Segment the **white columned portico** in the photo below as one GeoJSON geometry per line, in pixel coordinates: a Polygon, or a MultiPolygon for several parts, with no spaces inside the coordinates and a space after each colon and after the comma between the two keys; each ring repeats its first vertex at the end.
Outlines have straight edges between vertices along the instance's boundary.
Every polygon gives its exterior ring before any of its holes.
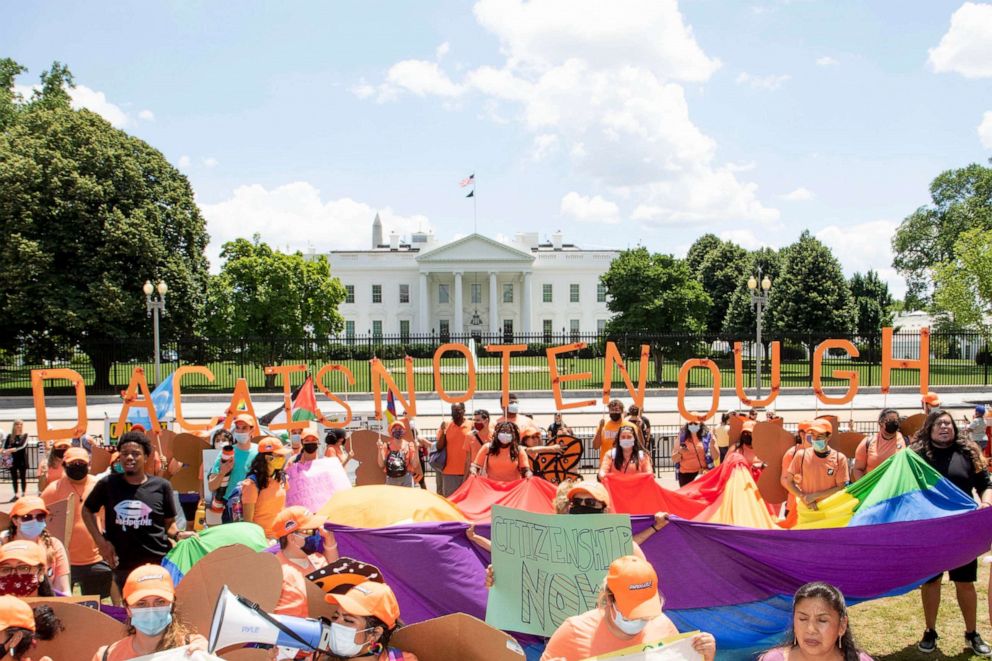
{"type": "Polygon", "coordinates": [[[419,325],[419,332],[425,335],[430,332],[428,274],[420,271],[419,276],[419,325]]]}
{"type": "Polygon", "coordinates": [[[493,271],[489,271],[489,300],[490,332],[497,335],[500,331],[498,316],[497,281],[497,274],[493,271]]]}
{"type": "Polygon", "coordinates": [[[454,274],[454,325],[453,332],[459,335],[464,332],[463,310],[464,306],[463,300],[462,279],[462,272],[456,271],[454,274]]]}
{"type": "Polygon", "coordinates": [[[526,270],[523,274],[522,297],[522,325],[521,332],[527,334],[533,332],[532,325],[532,273],[526,270]]]}

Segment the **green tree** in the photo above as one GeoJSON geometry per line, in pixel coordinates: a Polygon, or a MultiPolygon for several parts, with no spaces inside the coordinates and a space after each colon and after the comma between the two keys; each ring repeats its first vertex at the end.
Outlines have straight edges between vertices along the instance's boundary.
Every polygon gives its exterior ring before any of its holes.
{"type": "Polygon", "coordinates": [[[843,335],[852,333],[856,329],[857,313],[847,281],[843,274],[839,263],[829,248],[815,238],[806,229],[797,241],[786,249],[779,276],[773,284],[769,297],[769,306],[765,321],[769,330],[779,334],[796,333],[811,334],[818,337],[843,335]]]}
{"type": "Polygon", "coordinates": [[[935,307],[942,311],[957,328],[980,329],[988,338],[992,333],[988,320],[992,314],[992,238],[989,233],[976,228],[962,233],[954,246],[954,258],[934,268],[935,289],[934,298],[935,307]]]}
{"type": "Polygon", "coordinates": [[[685,260],[692,272],[698,273],[703,263],[710,254],[725,243],[718,237],[710,232],[701,236],[692,244],[687,252],[685,260]]]}
{"type": "MultiPolygon", "coordinates": [[[[255,235],[252,242],[242,238],[223,245],[221,256],[223,263],[220,273],[210,278],[206,319],[207,335],[212,338],[247,339],[247,359],[261,367],[279,364],[301,348],[301,342],[309,338],[321,338],[339,333],[345,324],[337,309],[347,294],[339,279],[332,277],[328,262],[322,259],[307,261],[299,251],[289,255],[274,250],[255,235]]],[[[267,386],[273,386],[273,378],[267,378],[267,386]]]]}
{"type": "Polygon", "coordinates": [[[79,348],[89,355],[95,370],[95,387],[109,387],[109,369],[112,359],[107,340],[149,336],[148,342],[118,344],[116,358],[151,354],[150,325],[146,315],[142,285],[147,280],[165,280],[170,288],[162,329],[165,337],[197,326],[202,314],[207,278],[207,262],[204,252],[209,237],[188,181],[152,146],[117,129],[92,111],[71,109],[66,88],[73,80],[67,68],[57,63],[41,76],[42,89],[26,102],[12,98],[13,77],[21,68],[7,59],[0,64],[0,80],[7,88],[0,103],[14,106],[0,132],[0,252],[0,346],[52,357],[57,348],[79,348]]]}
{"type": "Polygon", "coordinates": [[[707,331],[714,333],[720,332],[734,293],[748,277],[750,261],[746,250],[730,241],[724,241],[708,252],[696,273],[697,278],[712,301],[712,305],[707,316],[706,327],[707,331]]]}
{"type": "Polygon", "coordinates": [[[752,307],[750,292],[747,287],[747,280],[752,275],[757,275],[760,269],[763,278],[766,274],[770,279],[774,287],[781,271],[782,252],[768,247],[765,247],[748,253],[747,257],[733,293],[730,298],[723,320],[723,331],[741,337],[748,337],[754,333],[756,325],[756,313],[752,307]]]}
{"type": "Polygon", "coordinates": [[[10,58],[2,58],[0,62],[0,132],[12,124],[20,107],[18,95],[14,91],[15,78],[26,70],[26,69],[10,58]]]}
{"type": "Polygon", "coordinates": [[[874,270],[869,270],[866,274],[854,273],[850,280],[849,285],[857,311],[857,323],[856,332],[859,337],[865,338],[879,335],[882,328],[891,325],[893,318],[893,299],[886,284],[874,270]]]}
{"type": "Polygon", "coordinates": [[[962,234],[972,229],[987,230],[992,229],[992,168],[977,164],[971,164],[964,168],[946,171],[937,176],[930,185],[931,204],[921,207],[904,219],[892,239],[893,265],[907,280],[906,305],[908,309],[926,309],[932,298],[930,270],[937,264],[949,263],[955,259],[954,246],[962,234]]]}

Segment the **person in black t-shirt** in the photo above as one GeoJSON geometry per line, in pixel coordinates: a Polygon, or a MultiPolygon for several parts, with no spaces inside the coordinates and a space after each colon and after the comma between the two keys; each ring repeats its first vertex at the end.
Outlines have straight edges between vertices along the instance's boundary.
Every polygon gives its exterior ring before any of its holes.
{"type": "Polygon", "coordinates": [[[82,513],[84,522],[97,545],[103,557],[114,568],[114,578],[121,589],[132,569],[145,564],[158,564],[172,547],[171,542],[194,533],[179,533],[175,524],[176,511],[171,484],[163,478],[146,475],[144,471],[145,461],[151,454],[151,443],[143,433],[131,431],[123,435],[117,445],[124,474],[112,473],[99,481],[87,498],[82,513]],[[105,513],[105,532],[100,532],[95,516],[102,508],[105,513]]]}
{"type": "MultiPolygon", "coordinates": [[[[914,438],[911,446],[930,466],[971,497],[977,491],[982,508],[992,506],[992,486],[987,466],[978,446],[966,438],[961,436],[951,414],[938,409],[931,412],[914,438]]],[[[976,655],[989,656],[992,651],[977,632],[977,595],[975,584],[977,577],[977,559],[963,566],[949,571],[949,579],[955,583],[957,600],[965,622],[966,642],[976,655]]],[[[940,602],[942,572],[924,584],[921,590],[926,629],[917,649],[927,653],[933,652],[936,648],[937,633],[935,629],[940,602]]]]}

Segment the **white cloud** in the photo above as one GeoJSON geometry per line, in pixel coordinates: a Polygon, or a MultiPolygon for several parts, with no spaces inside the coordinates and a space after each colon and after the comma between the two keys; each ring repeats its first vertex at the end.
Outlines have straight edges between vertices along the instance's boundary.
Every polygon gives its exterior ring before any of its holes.
{"type": "Polygon", "coordinates": [[[69,90],[72,108],[86,108],[100,115],[116,128],[122,128],[128,124],[129,119],[126,113],[117,105],[108,101],[105,94],[82,85],[78,85],[69,90]]]}
{"type": "Polygon", "coordinates": [[[444,42],[438,46],[435,51],[435,58],[438,60],[442,59],[450,50],[450,42],[444,42]]]}
{"type": "Polygon", "coordinates": [[[986,111],[983,116],[982,120],[977,130],[981,142],[984,147],[988,149],[992,149],[992,111],[986,111]]]}
{"type": "Polygon", "coordinates": [[[816,59],[816,65],[822,67],[827,67],[834,66],[839,64],[838,60],[830,56],[823,56],[816,59]]]}
{"type": "Polygon", "coordinates": [[[746,162],[736,163],[728,162],[724,167],[731,172],[745,172],[754,170],[757,166],[756,161],[748,161],[746,162]]]}
{"type": "Polygon", "coordinates": [[[433,95],[452,98],[461,95],[464,89],[452,81],[447,74],[441,71],[437,62],[431,62],[423,60],[404,60],[393,65],[388,71],[385,83],[379,87],[379,102],[394,100],[402,89],[418,96],[433,95]]]}
{"type": "Polygon", "coordinates": [[[220,163],[217,159],[213,157],[206,157],[202,159],[202,163],[204,167],[211,168],[215,167],[220,163]]]}
{"type": "Polygon", "coordinates": [[[747,229],[738,229],[734,230],[728,230],[722,231],[717,235],[723,240],[730,241],[750,251],[768,246],[777,248],[777,246],[772,244],[757,236],[753,230],[747,229]]]}
{"type": "Polygon", "coordinates": [[[145,109],[138,112],[138,117],[143,120],[151,122],[155,120],[154,114],[151,110],[145,109]]]}
{"type": "Polygon", "coordinates": [[[534,136],[533,147],[531,157],[533,161],[540,161],[547,157],[558,145],[558,136],[554,134],[547,133],[534,136]]]}
{"type": "Polygon", "coordinates": [[[811,200],[816,196],[812,191],[805,187],[799,187],[792,191],[781,196],[783,200],[794,201],[806,201],[811,200]]]}
{"type": "Polygon", "coordinates": [[[561,201],[560,213],[565,216],[569,216],[581,222],[596,222],[614,224],[619,222],[619,207],[614,203],[598,195],[591,197],[584,196],[574,191],[566,194],[561,201]]]}
{"type": "Polygon", "coordinates": [[[968,78],[992,77],[992,5],[966,2],[951,16],[951,23],[937,47],[929,50],[929,63],[936,72],[956,72],[968,78]]]}
{"type": "Polygon", "coordinates": [[[367,204],[347,198],[324,201],[318,189],[308,182],[294,182],[268,190],[260,185],[244,185],[234,190],[230,198],[215,204],[200,204],[211,238],[207,253],[214,271],[220,267],[219,255],[223,243],[241,237],[249,239],[258,232],[264,241],[276,248],[305,251],[324,251],[340,249],[362,249],[370,247],[373,218],[378,211],[383,224],[384,237],[395,231],[403,237],[420,230],[427,231],[432,229],[427,217],[422,215],[401,216],[390,208],[377,209],[367,204]]]}
{"type": "Polygon", "coordinates": [[[816,233],[817,238],[832,249],[834,254],[840,262],[847,277],[857,271],[863,273],[869,270],[876,270],[882,279],[888,283],[890,291],[894,297],[901,298],[905,295],[906,287],[905,281],[892,267],[891,239],[900,223],[893,221],[872,221],[848,226],[829,225],[816,233]]]}
{"type": "Polygon", "coordinates": [[[190,167],[191,162],[191,158],[187,155],[181,155],[177,162],[179,167],[184,168],[190,167]]]}
{"type": "Polygon", "coordinates": [[[742,72],[736,77],[735,82],[739,85],[747,85],[752,88],[772,91],[778,89],[786,82],[792,78],[787,74],[779,74],[781,75],[771,74],[762,76],[758,75],[753,75],[746,72],[742,72]]]}
{"type": "Polygon", "coordinates": [[[363,79],[361,79],[360,82],[351,88],[351,92],[360,99],[368,98],[376,93],[376,88],[363,79]]]}

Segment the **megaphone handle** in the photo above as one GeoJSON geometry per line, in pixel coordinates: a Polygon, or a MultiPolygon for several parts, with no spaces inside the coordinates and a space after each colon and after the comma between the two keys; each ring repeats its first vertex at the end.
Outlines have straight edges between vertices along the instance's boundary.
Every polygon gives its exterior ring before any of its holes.
{"type": "Polygon", "coordinates": [[[302,644],[303,648],[315,651],[319,651],[301,637],[298,634],[265,611],[257,604],[240,595],[234,595],[236,599],[288,636],[302,644]]]}

